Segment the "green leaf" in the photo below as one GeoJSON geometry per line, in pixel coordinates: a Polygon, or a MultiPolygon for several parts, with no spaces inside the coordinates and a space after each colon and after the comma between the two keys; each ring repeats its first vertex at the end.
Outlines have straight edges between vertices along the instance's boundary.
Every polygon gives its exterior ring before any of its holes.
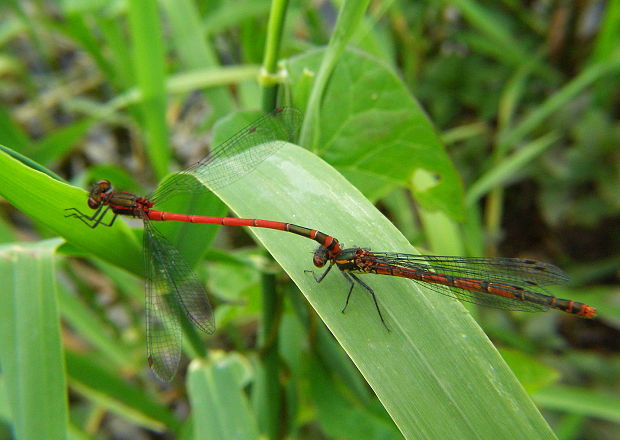
{"type": "Polygon", "coordinates": [[[13,419],[13,429],[17,439],[61,439],[66,437],[68,419],[64,361],[62,353],[54,267],[55,250],[62,242],[58,239],[40,242],[12,244],[0,246],[0,278],[4,282],[0,299],[0,359],[13,419]]]}
{"type": "MultiPolygon", "coordinates": [[[[553,434],[530,399],[483,332],[457,301],[424,289],[408,280],[377,276],[361,276],[375,291],[388,325],[392,331],[388,333],[379,320],[371,298],[357,286],[345,315],[340,312],[344,304],[348,285],[336,268],[319,284],[303,270],[312,269],[311,253],[316,244],[302,238],[278,231],[256,229],[252,231],[295,282],[371,386],[406,438],[553,438],[553,434]]],[[[356,189],[330,166],[312,154],[298,147],[288,145],[260,165],[252,174],[216,192],[240,216],[292,222],[332,234],[346,244],[367,247],[380,251],[415,252],[393,225],[356,189]]]]}
{"type": "Polygon", "coordinates": [[[0,218],[0,243],[5,243],[15,241],[17,240],[17,232],[13,229],[11,224],[5,218],[0,218]]]}
{"type": "MultiPolygon", "coordinates": [[[[91,26],[89,28],[90,20],[76,11],[67,10],[65,18],[61,24],[55,21],[51,24],[59,33],[65,34],[75,41],[81,48],[86,53],[90,55],[106,78],[114,78],[114,73],[112,67],[106,58],[105,50],[106,46],[98,39],[99,35],[93,32],[91,26]]],[[[89,0],[90,6],[97,7],[96,3],[89,0]]]]}
{"type": "Polygon", "coordinates": [[[107,48],[109,53],[108,57],[111,67],[112,73],[108,80],[117,87],[122,87],[126,88],[134,85],[131,47],[127,44],[126,31],[122,23],[113,16],[113,14],[101,13],[95,15],[93,19],[102,37],[102,41],[101,46],[107,48]]]}
{"type": "MultiPolygon", "coordinates": [[[[201,17],[197,7],[192,0],[162,0],[160,3],[165,9],[170,22],[174,49],[186,70],[197,70],[210,67],[217,67],[219,63],[214,49],[210,43],[204,36],[206,30],[201,21],[201,17]]],[[[213,107],[213,117],[220,117],[234,109],[229,89],[225,87],[218,88],[208,89],[204,91],[206,97],[213,107]]],[[[234,5],[237,10],[239,5],[234,5]]]]}
{"type": "Polygon", "coordinates": [[[0,195],[16,208],[36,220],[77,246],[105,260],[136,274],[143,274],[141,251],[136,238],[122,221],[116,221],[113,228],[101,227],[91,229],[75,218],[65,218],[67,208],[76,208],[88,214],[94,212],[87,207],[87,195],[84,190],[65,184],[27,166],[5,153],[0,153],[0,195]]]}
{"type": "Polygon", "coordinates": [[[48,164],[51,160],[57,160],[70,150],[79,140],[83,138],[95,121],[91,118],[87,118],[74,122],[55,131],[47,134],[45,138],[37,142],[30,157],[37,162],[48,164]]]}
{"type": "Polygon", "coordinates": [[[167,174],[171,154],[168,139],[167,121],[165,116],[166,108],[166,101],[164,51],[158,12],[158,3],[154,0],[130,0],[128,4],[130,28],[132,32],[134,69],[137,84],[142,96],[140,108],[143,119],[143,128],[145,132],[145,139],[153,169],[159,178],[163,178],[167,174]]]}
{"type": "Polygon", "coordinates": [[[193,411],[194,433],[194,439],[258,439],[259,435],[256,421],[252,413],[243,389],[245,385],[243,378],[247,373],[243,371],[248,369],[247,362],[237,355],[224,355],[212,353],[210,361],[194,361],[190,364],[187,383],[187,387],[193,411]]]}
{"type": "Polygon", "coordinates": [[[73,14],[77,15],[82,14],[89,12],[94,12],[109,3],[108,0],[64,0],[58,3],[64,13],[69,15],[73,14]]]}
{"type": "Polygon", "coordinates": [[[204,20],[203,31],[208,37],[228,31],[236,26],[242,26],[244,22],[255,20],[262,20],[269,15],[270,8],[270,4],[262,0],[244,0],[242,9],[238,3],[230,2],[222,2],[217,5],[217,8],[209,8],[204,20]]]}
{"type": "Polygon", "coordinates": [[[526,390],[531,394],[539,389],[550,385],[557,381],[559,376],[559,372],[518,351],[504,348],[500,350],[501,355],[523,385],[526,390]]]}
{"type": "MultiPolygon", "coordinates": [[[[433,185],[412,188],[417,202],[428,210],[441,210],[454,219],[462,219],[464,210],[462,185],[460,179],[433,126],[422,109],[393,70],[380,61],[357,51],[347,50],[342,56],[333,72],[322,102],[320,117],[321,130],[318,153],[372,200],[386,195],[397,185],[409,185],[414,172],[424,172],[433,177],[433,185]]],[[[301,78],[309,71],[316,71],[324,51],[314,51],[290,60],[290,68],[293,84],[302,84],[301,78]]]]}
{"type": "Polygon", "coordinates": [[[7,394],[5,377],[3,374],[0,378],[0,418],[4,422],[8,423],[12,421],[12,413],[10,405],[9,397],[7,394]]]}
{"type": "Polygon", "coordinates": [[[620,423],[620,398],[616,395],[573,387],[556,385],[552,387],[547,388],[537,391],[533,396],[534,399],[541,407],[590,417],[594,417],[616,423],[620,423]]]}
{"type": "Polygon", "coordinates": [[[178,421],[164,405],[158,403],[141,388],[129,384],[120,378],[116,372],[112,373],[105,368],[100,361],[68,351],[66,353],[68,374],[72,388],[90,400],[136,424],[157,431],[164,431],[166,427],[174,431],[181,429],[178,421]]]}
{"type": "Polygon", "coordinates": [[[126,367],[131,366],[131,356],[126,347],[118,341],[116,337],[99,317],[76,297],[64,289],[60,289],[59,294],[59,302],[61,306],[63,317],[82,338],[102,352],[106,356],[109,363],[117,367],[126,367]]]}
{"type": "Polygon", "coordinates": [[[310,394],[317,408],[319,422],[326,433],[330,438],[349,439],[373,439],[377,438],[386,439],[398,439],[403,438],[389,421],[381,420],[374,416],[368,409],[356,404],[342,394],[337,385],[329,376],[328,372],[323,364],[315,359],[307,360],[308,377],[310,382],[310,394]]]}
{"type": "Polygon", "coordinates": [[[317,69],[317,74],[306,105],[306,117],[300,133],[300,140],[301,144],[309,147],[314,151],[320,140],[318,137],[320,124],[319,115],[328,84],[333,80],[332,75],[335,67],[341,62],[348,43],[360,26],[365,11],[369,4],[369,0],[344,0],[341,4],[335,25],[327,47],[322,53],[320,64],[317,69]]]}
{"type": "Polygon", "coordinates": [[[602,21],[591,56],[591,62],[603,61],[611,57],[618,50],[618,46],[617,42],[620,37],[620,1],[613,0],[607,3],[605,12],[602,16],[602,21]]]}
{"type": "Polygon", "coordinates": [[[503,153],[520,142],[552,115],[573,100],[588,87],[593,83],[608,75],[617,75],[620,70],[620,53],[615,53],[614,56],[604,61],[592,65],[582,71],[573,79],[539,105],[518,123],[513,129],[504,131],[499,140],[498,149],[503,153]]]}
{"type": "Polygon", "coordinates": [[[453,0],[453,6],[459,9],[463,16],[471,25],[475,29],[480,33],[482,37],[478,37],[479,41],[487,44],[480,46],[481,52],[488,51],[491,55],[495,57],[503,64],[515,66],[519,66],[536,61],[536,66],[539,71],[546,75],[550,75],[550,68],[543,63],[537,61],[533,58],[532,49],[522,42],[528,39],[521,39],[510,33],[510,26],[498,16],[494,16],[490,8],[486,7],[478,2],[470,0],[453,0]]]}
{"type": "Polygon", "coordinates": [[[558,138],[557,134],[548,134],[526,145],[508,157],[504,158],[469,187],[466,197],[466,204],[472,205],[478,202],[487,192],[504,184],[511,179],[514,179],[516,174],[538,157],[549,148],[554,145],[558,138]]]}
{"type": "Polygon", "coordinates": [[[32,144],[26,133],[21,128],[18,124],[13,121],[13,117],[4,106],[0,105],[0,143],[11,145],[16,149],[18,149],[23,152],[32,150],[32,144]]]}

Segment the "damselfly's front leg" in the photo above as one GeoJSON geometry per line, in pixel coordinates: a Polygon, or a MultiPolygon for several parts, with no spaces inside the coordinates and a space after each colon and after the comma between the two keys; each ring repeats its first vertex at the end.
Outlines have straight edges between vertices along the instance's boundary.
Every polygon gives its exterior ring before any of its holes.
{"type": "Polygon", "coordinates": [[[96,210],[92,216],[87,215],[75,208],[69,208],[65,209],[65,218],[76,218],[83,222],[84,224],[93,229],[100,225],[108,227],[112,226],[118,214],[114,214],[112,218],[109,223],[104,223],[103,220],[106,214],[109,210],[109,206],[104,206],[102,205],[96,210]]]}
{"type": "Polygon", "coordinates": [[[311,273],[317,283],[320,283],[330,271],[334,264],[332,261],[328,267],[321,275],[317,277],[315,272],[312,270],[304,270],[305,273],[311,273]]]}

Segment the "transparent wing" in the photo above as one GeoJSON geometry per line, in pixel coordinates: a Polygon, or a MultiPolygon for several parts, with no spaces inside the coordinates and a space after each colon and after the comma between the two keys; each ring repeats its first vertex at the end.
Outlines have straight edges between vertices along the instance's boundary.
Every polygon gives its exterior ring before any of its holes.
{"type": "Polygon", "coordinates": [[[262,162],[277,151],[287,142],[293,142],[297,139],[302,119],[301,113],[293,107],[283,107],[264,115],[238,132],[226,141],[215,148],[203,159],[186,170],[176,174],[164,182],[155,192],[150,199],[156,203],[160,203],[175,193],[190,191],[203,191],[205,185],[212,189],[221,188],[236,181],[252,171],[262,162]]]}
{"type": "Polygon", "coordinates": [[[184,315],[189,318],[194,325],[204,332],[213,333],[215,329],[212,309],[205,289],[179,252],[162,234],[157,231],[149,221],[144,220],[144,239],[146,274],[146,320],[147,348],[149,364],[156,375],[163,381],[170,381],[177,371],[181,354],[182,335],[180,322],[184,315]]]}
{"type": "Polygon", "coordinates": [[[563,284],[568,281],[568,276],[563,270],[554,265],[530,259],[470,257],[436,256],[381,252],[372,252],[377,258],[390,264],[416,269],[425,270],[431,269],[436,272],[448,275],[469,278],[479,278],[500,283],[507,283],[523,287],[529,287],[539,285],[548,285],[563,284]]]}
{"type": "Polygon", "coordinates": [[[448,286],[423,282],[416,280],[412,280],[426,288],[446,296],[462,301],[479,305],[498,309],[514,311],[537,312],[547,311],[548,307],[543,305],[529,302],[525,302],[509,298],[482,292],[472,291],[452,286],[448,286]]]}
{"type": "MultiPolygon", "coordinates": [[[[439,256],[417,255],[382,252],[371,252],[377,261],[394,266],[406,268],[421,272],[430,272],[465,279],[476,284],[493,283],[507,286],[507,292],[514,292],[513,288],[526,290],[548,296],[542,285],[562,284],[568,281],[566,273],[556,266],[534,260],[526,259],[499,258],[439,256]]],[[[515,310],[532,312],[547,311],[547,305],[523,301],[483,291],[471,290],[454,286],[424,282],[413,279],[426,288],[457,299],[475,304],[507,310],[515,310]]]]}

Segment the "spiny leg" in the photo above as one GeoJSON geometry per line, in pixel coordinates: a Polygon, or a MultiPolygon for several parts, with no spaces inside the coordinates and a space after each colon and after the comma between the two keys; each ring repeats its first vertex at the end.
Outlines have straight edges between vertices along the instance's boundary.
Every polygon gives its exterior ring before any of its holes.
{"type": "MultiPolygon", "coordinates": [[[[87,220],[92,221],[99,215],[104,206],[100,205],[96,210],[92,215],[93,216],[89,216],[76,208],[67,208],[64,210],[66,214],[65,215],[66,219],[68,217],[73,217],[82,218],[87,220]],[[74,211],[70,214],[67,214],[68,211],[74,211]]],[[[107,206],[106,209],[107,211],[107,206]]]]}
{"type": "Polygon", "coordinates": [[[382,323],[388,332],[390,332],[389,328],[386,324],[377,301],[375,293],[372,288],[371,288],[365,283],[356,276],[355,275],[351,273],[352,274],[348,274],[352,279],[366,289],[368,293],[372,296],[375,306],[380,318],[382,323]]]}
{"type": "Polygon", "coordinates": [[[341,272],[344,278],[346,279],[350,286],[347,296],[346,300],[345,305],[341,311],[344,315],[346,309],[348,306],[352,291],[355,285],[354,281],[351,278],[347,273],[343,272],[341,272]]]}
{"type": "Polygon", "coordinates": [[[73,217],[78,219],[89,227],[93,229],[100,225],[108,227],[112,226],[118,214],[114,214],[112,218],[109,223],[104,223],[103,220],[105,216],[109,209],[109,205],[105,207],[101,206],[95,212],[92,216],[88,216],[82,212],[75,208],[69,208],[65,209],[65,212],[70,211],[75,211],[69,214],[65,214],[65,218],[69,218],[73,217]]]}
{"type": "Polygon", "coordinates": [[[82,222],[87,226],[92,229],[93,229],[101,222],[100,218],[96,219],[94,222],[95,218],[90,218],[81,213],[77,214],[78,213],[74,213],[72,214],[67,214],[66,213],[65,218],[75,218],[81,221],[82,222]]]}
{"type": "Polygon", "coordinates": [[[334,263],[332,262],[326,270],[318,277],[317,277],[315,272],[312,270],[304,270],[305,273],[312,273],[313,276],[316,282],[319,283],[322,281],[329,272],[333,266],[334,263]]]}

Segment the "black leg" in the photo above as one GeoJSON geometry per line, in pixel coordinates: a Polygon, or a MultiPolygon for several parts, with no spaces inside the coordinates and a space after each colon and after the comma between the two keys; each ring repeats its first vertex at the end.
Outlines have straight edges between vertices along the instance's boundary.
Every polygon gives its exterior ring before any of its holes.
{"type": "MultiPolygon", "coordinates": [[[[377,301],[375,293],[372,288],[371,288],[356,276],[355,275],[351,273],[352,274],[348,274],[352,279],[366,289],[367,292],[372,296],[375,306],[380,318],[382,323],[388,332],[390,332],[389,328],[386,324],[377,301]]],[[[348,299],[347,297],[347,301],[348,303],[348,299]]],[[[350,291],[349,294],[350,296],[350,291]]]]}
{"type": "Polygon", "coordinates": [[[65,209],[65,218],[77,218],[89,227],[93,229],[100,225],[108,227],[112,226],[118,214],[114,214],[112,218],[109,223],[104,223],[103,220],[105,216],[109,209],[109,206],[105,206],[105,210],[103,205],[96,210],[92,216],[88,216],[75,208],[69,208],[65,209]],[[72,211],[71,213],[67,213],[68,211],[72,211]]]}
{"type": "Polygon", "coordinates": [[[351,278],[346,272],[341,272],[345,279],[346,279],[350,286],[347,296],[346,300],[345,305],[341,311],[344,315],[346,309],[348,306],[352,291],[355,285],[354,281],[351,278]]]}
{"type": "MultiPolygon", "coordinates": [[[[101,221],[103,218],[105,214],[105,212],[100,216],[99,221],[97,224],[101,224],[102,226],[111,227],[118,216],[118,214],[114,214],[112,218],[109,223],[101,223],[101,221]]],[[[107,210],[106,211],[107,213],[107,210]]]]}
{"type": "Polygon", "coordinates": [[[79,210],[75,208],[68,208],[64,210],[65,212],[65,217],[77,217],[85,219],[91,221],[95,219],[99,214],[103,207],[104,206],[100,206],[90,217],[79,210]],[[72,213],[67,213],[67,212],[71,212],[72,213]]]}
{"type": "Polygon", "coordinates": [[[312,273],[313,276],[316,282],[319,283],[322,281],[329,272],[333,266],[334,263],[332,262],[324,272],[318,277],[316,275],[314,271],[312,270],[306,270],[303,272],[308,273],[312,273]]]}

